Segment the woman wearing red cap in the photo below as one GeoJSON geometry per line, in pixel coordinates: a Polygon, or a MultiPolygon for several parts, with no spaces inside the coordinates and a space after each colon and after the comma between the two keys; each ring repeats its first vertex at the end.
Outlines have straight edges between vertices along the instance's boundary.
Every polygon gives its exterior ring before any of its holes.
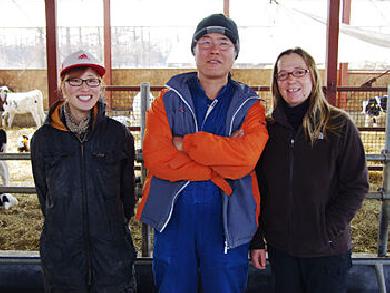
{"type": "Polygon", "coordinates": [[[134,201],[134,148],[132,135],[124,125],[105,116],[104,105],[100,98],[102,94],[101,81],[105,71],[104,67],[88,52],[80,51],[67,56],[62,64],[60,89],[64,98],[56,102],[51,108],[43,126],[34,133],[31,146],[32,163],[35,185],[44,218],[44,224],[40,242],[40,249],[45,288],[45,292],[55,293],[86,292],[135,292],[135,285],[133,273],[133,262],[135,253],[128,224],[133,215],[134,201]]]}

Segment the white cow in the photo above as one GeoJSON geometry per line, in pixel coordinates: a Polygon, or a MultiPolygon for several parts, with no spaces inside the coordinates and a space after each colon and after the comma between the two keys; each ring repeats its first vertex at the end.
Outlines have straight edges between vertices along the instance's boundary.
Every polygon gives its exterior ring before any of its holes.
{"type": "Polygon", "coordinates": [[[122,115],[118,115],[120,116],[113,116],[109,117],[117,121],[122,123],[123,124],[127,127],[130,127],[131,125],[131,121],[130,117],[122,115]]]}
{"type": "Polygon", "coordinates": [[[6,162],[7,161],[1,160],[0,163],[0,176],[2,179],[2,185],[5,186],[9,186],[9,175],[8,166],[6,162]]]}
{"type": "Polygon", "coordinates": [[[2,115],[2,121],[4,126],[6,117],[7,118],[8,128],[11,128],[14,118],[15,114],[31,113],[33,117],[35,123],[37,127],[41,126],[45,118],[43,107],[43,93],[39,90],[33,90],[28,92],[14,93],[8,91],[7,86],[2,86],[0,89],[0,98],[3,103],[3,107],[4,111],[2,115]]]}
{"type": "MultiPolygon", "coordinates": [[[[140,126],[141,114],[141,92],[138,92],[133,98],[133,99],[130,111],[130,118],[132,122],[132,126],[140,126]]],[[[148,100],[149,105],[151,104],[154,99],[154,97],[149,91],[149,98],[148,96],[149,102],[148,100]]]]}

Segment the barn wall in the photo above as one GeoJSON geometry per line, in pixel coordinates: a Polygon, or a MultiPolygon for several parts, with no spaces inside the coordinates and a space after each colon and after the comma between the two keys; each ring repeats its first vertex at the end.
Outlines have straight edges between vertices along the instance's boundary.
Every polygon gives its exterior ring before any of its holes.
{"type": "MultiPolygon", "coordinates": [[[[358,72],[354,71],[349,73],[348,83],[350,83],[347,85],[354,85],[359,86],[370,79],[381,74],[383,72],[378,72],[374,74],[373,73],[363,72],[358,72]]],[[[387,84],[390,84],[390,73],[387,74],[382,76],[378,78],[376,82],[372,85],[378,87],[383,86],[387,86],[387,84]]]]}
{"type": "MultiPolygon", "coordinates": [[[[46,70],[0,70],[0,85],[6,85],[18,92],[23,91],[28,91],[34,89],[40,89],[44,95],[44,106],[46,111],[49,105],[47,94],[46,70]]],[[[169,80],[170,76],[183,72],[193,71],[191,70],[169,69],[119,69],[113,70],[112,77],[113,85],[138,85],[142,82],[149,82],[153,85],[162,85],[169,80]]],[[[270,85],[272,71],[269,69],[234,69],[232,73],[234,79],[252,85],[270,85]]],[[[128,109],[134,93],[116,92],[113,96],[113,108],[128,109]]],[[[380,73],[354,72],[350,72],[348,78],[348,85],[355,86],[360,85],[372,77],[380,73]]],[[[390,73],[381,77],[376,81],[375,86],[384,86],[390,82],[390,73]]],[[[31,115],[26,115],[32,119],[31,115]]],[[[321,74],[323,77],[323,70],[321,74]]]]}
{"type": "MultiPolygon", "coordinates": [[[[47,85],[46,76],[46,70],[0,70],[0,85],[6,85],[18,92],[23,91],[28,91],[34,89],[40,89],[44,95],[44,100],[45,110],[48,109],[47,85]]],[[[165,69],[161,70],[139,69],[128,69],[124,70],[114,70],[112,75],[113,85],[138,85],[142,82],[149,82],[153,85],[162,85],[168,81],[171,76],[183,72],[188,72],[193,70],[165,69]]],[[[270,83],[271,70],[245,69],[237,69],[233,71],[233,78],[240,81],[253,85],[266,85],[270,83]]]]}

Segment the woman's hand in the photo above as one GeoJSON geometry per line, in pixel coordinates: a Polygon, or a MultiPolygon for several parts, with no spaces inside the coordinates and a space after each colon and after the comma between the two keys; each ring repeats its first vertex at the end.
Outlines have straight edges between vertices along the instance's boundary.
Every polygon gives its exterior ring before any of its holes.
{"type": "Polygon", "coordinates": [[[266,268],[266,249],[254,249],[250,251],[251,264],[256,268],[258,269],[262,269],[262,270],[266,268]]]}

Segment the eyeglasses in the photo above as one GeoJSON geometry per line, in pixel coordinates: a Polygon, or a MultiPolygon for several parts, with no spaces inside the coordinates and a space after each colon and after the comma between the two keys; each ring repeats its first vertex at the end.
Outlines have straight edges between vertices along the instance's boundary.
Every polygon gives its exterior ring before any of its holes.
{"type": "Polygon", "coordinates": [[[284,81],[288,79],[289,75],[291,75],[298,78],[304,77],[309,71],[308,69],[297,69],[295,70],[290,72],[284,71],[280,72],[276,74],[276,77],[278,81],[284,81]]]}
{"type": "Polygon", "coordinates": [[[84,83],[90,87],[96,87],[100,85],[101,84],[101,80],[99,79],[86,79],[86,80],[74,78],[75,79],[70,79],[64,80],[70,84],[68,85],[75,86],[80,86],[84,83]]]}
{"type": "Polygon", "coordinates": [[[197,43],[200,49],[205,50],[212,48],[212,46],[216,46],[219,50],[224,51],[225,51],[232,47],[233,43],[228,40],[221,40],[214,42],[213,42],[210,40],[198,40],[197,43]]]}

